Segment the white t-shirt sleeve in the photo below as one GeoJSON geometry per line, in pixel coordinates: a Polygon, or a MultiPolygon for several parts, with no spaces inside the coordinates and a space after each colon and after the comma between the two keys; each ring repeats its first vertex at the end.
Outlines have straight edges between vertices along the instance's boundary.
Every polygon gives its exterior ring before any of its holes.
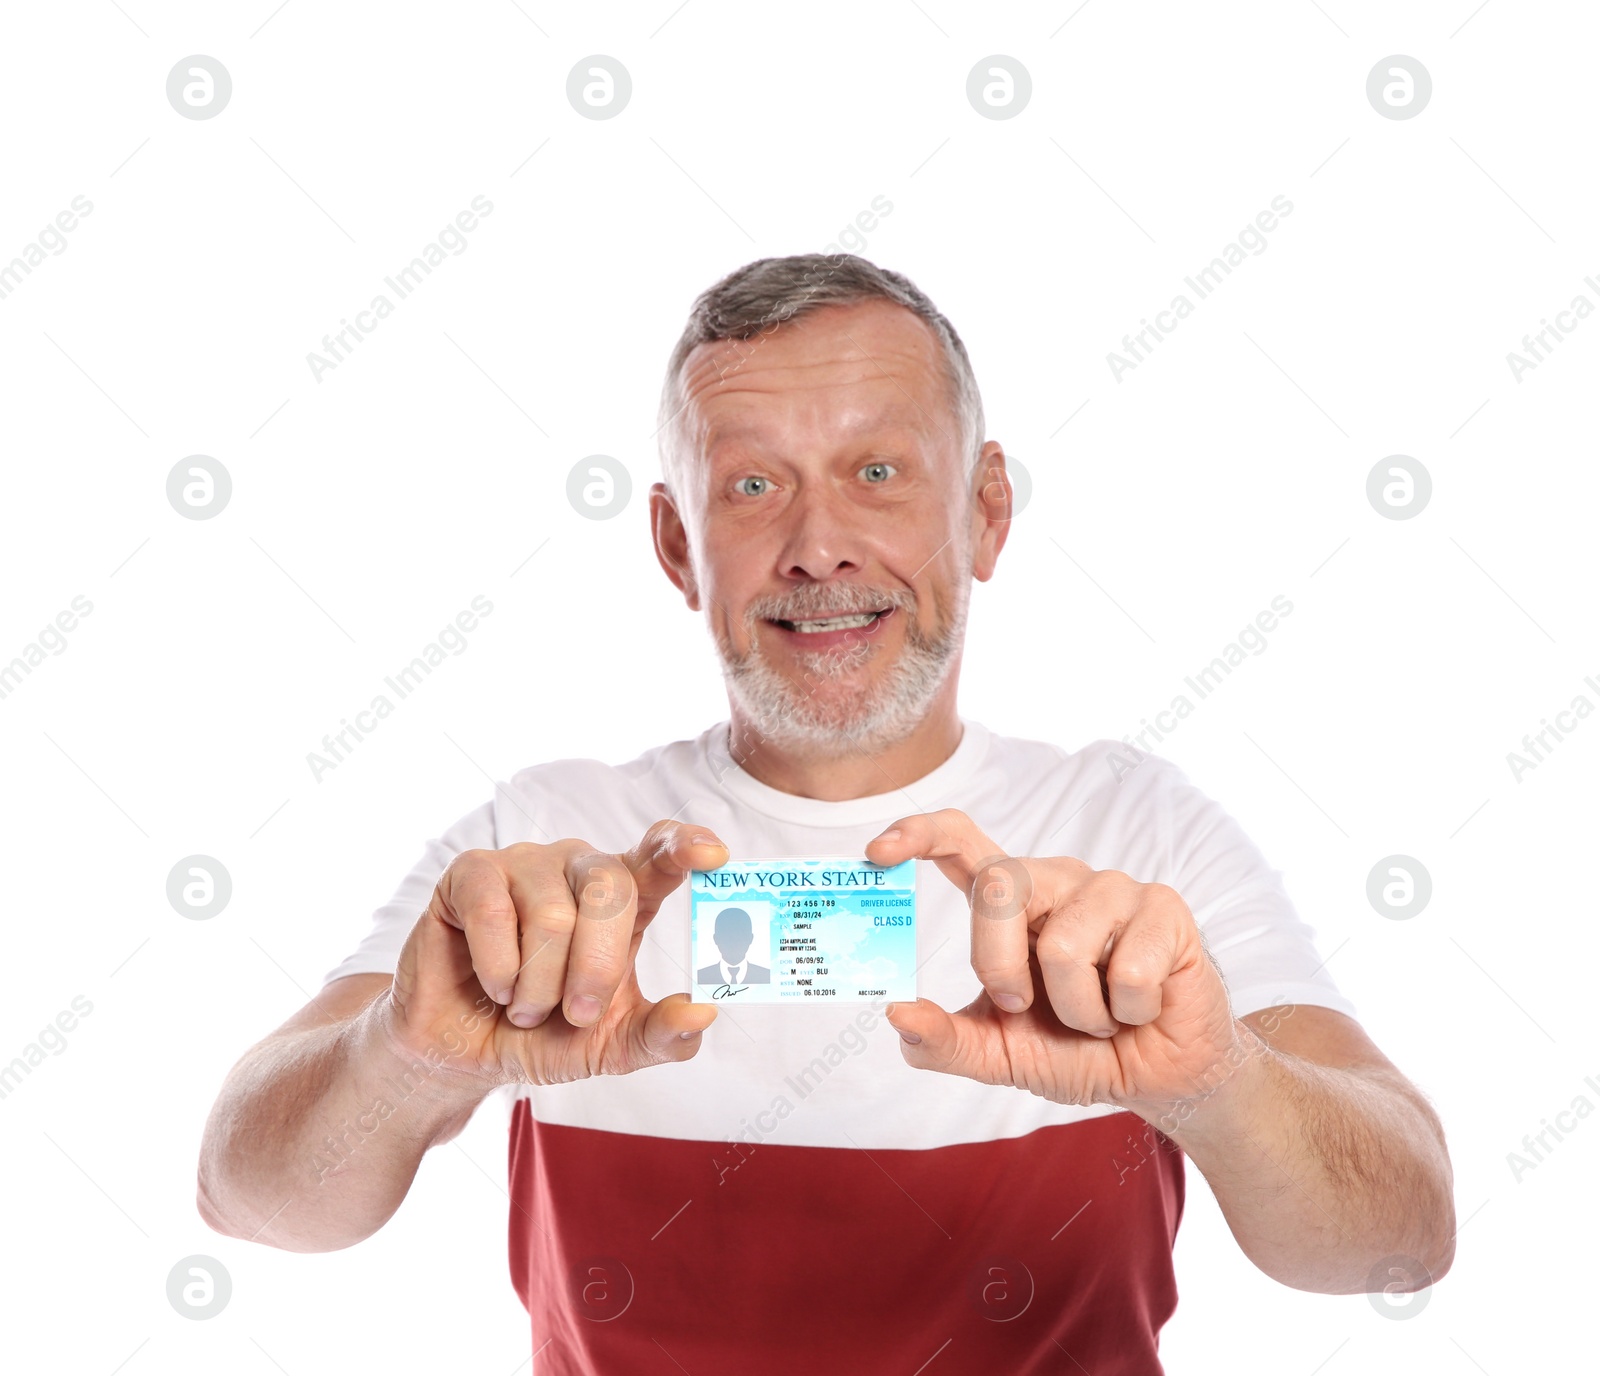
{"type": "Polygon", "coordinates": [[[1327,1007],[1355,1017],[1355,1004],[1338,990],[1316,946],[1314,930],[1300,918],[1283,882],[1282,872],[1270,867],[1260,850],[1223,807],[1192,784],[1178,767],[1165,760],[1164,788],[1170,850],[1167,869],[1174,877],[1170,884],[1187,903],[1226,982],[1235,1016],[1289,1003],[1327,1007]]]}
{"type": "Polygon", "coordinates": [[[471,849],[498,849],[492,800],[469,812],[438,837],[426,842],[421,858],[401,882],[392,899],[374,912],[370,929],[355,950],[324,977],[324,982],[359,973],[393,974],[407,936],[426,909],[441,875],[457,855],[471,849]]]}

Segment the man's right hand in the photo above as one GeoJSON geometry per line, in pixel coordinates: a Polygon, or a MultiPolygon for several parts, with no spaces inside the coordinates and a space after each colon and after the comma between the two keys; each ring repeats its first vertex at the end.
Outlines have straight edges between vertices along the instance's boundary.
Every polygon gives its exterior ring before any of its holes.
{"type": "Polygon", "coordinates": [[[493,1083],[564,1083],[598,1074],[619,1074],[695,1055],[702,1031],[716,1018],[715,1004],[692,1004],[684,993],[653,1003],[644,998],[635,975],[635,958],[648,923],[691,868],[715,868],[729,859],[728,849],[703,827],[665,820],[653,824],[637,846],[622,855],[609,854],[577,839],[463,852],[451,862],[400,955],[390,995],[379,1011],[396,1052],[493,1083]]]}

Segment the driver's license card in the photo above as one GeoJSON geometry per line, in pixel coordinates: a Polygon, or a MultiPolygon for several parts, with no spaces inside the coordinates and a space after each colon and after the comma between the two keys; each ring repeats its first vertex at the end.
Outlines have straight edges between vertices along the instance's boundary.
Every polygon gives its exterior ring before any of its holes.
{"type": "Polygon", "coordinates": [[[881,867],[861,858],[741,859],[712,870],[690,871],[691,1002],[731,1001],[740,1004],[898,1001],[916,999],[916,859],[881,867]]]}

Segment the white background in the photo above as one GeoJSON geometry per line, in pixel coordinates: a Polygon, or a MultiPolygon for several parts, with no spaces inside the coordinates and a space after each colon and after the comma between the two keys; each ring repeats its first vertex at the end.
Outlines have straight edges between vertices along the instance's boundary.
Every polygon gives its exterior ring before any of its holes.
{"type": "Polygon", "coordinates": [[[1034,479],[994,582],[976,588],[960,708],[994,730],[1074,745],[1135,730],[1280,593],[1295,611],[1163,746],[1277,864],[1376,1042],[1433,1097],[1450,1133],[1461,1231],[1455,1269],[1405,1322],[1381,1317],[1367,1298],[1302,1295],[1266,1279],[1239,1253],[1196,1171],[1177,1247],[1181,1302],[1161,1344],[1169,1369],[1284,1372],[1525,1371],[1589,1346],[1599,1121],[1590,1117],[1518,1181],[1506,1156],[1600,1077],[1591,1019],[1594,717],[1517,781],[1505,756],[1600,673],[1593,600],[1595,317],[1517,381],[1506,355],[1600,274],[1592,142],[1599,29],[1591,6],[1286,0],[1245,5],[864,3],[454,6],[124,3],[7,7],[0,56],[0,263],[82,194],[94,210],[0,305],[5,467],[0,662],[9,662],[79,594],[94,610],[1,704],[9,894],[0,1006],[0,1061],[19,1053],[77,995],[94,1010],[0,1106],[9,1309],[3,1343],[79,1373],[425,1370],[525,1371],[528,1321],[506,1277],[505,1120],[498,1100],[427,1161],[401,1212],[370,1241],[335,1255],[293,1256],[210,1233],[192,1203],[199,1131],[225,1073],[247,1046],[303,1004],[435,834],[525,763],[578,754],[619,762],[718,720],[727,706],[708,640],[651,555],[645,505],[661,370],[695,293],[752,257],[825,248],[878,195],[893,203],[863,251],[924,287],[968,342],[996,437],[1034,479]],[[495,608],[448,663],[319,783],[305,757],[479,594],[495,608]],[[1280,194],[1294,211],[1148,361],[1116,380],[1105,356],[1280,194]],[[480,193],[495,211],[344,363],[315,381],[305,357],[480,193]],[[568,470],[595,452],[627,465],[635,497],[615,520],[584,520],[565,500],[568,470]],[[634,95],[614,120],[579,119],[565,97],[568,70],[596,52],[627,65],[634,95]],[[179,1317],[164,1296],[168,1269],[201,1252],[232,1273],[232,1303],[206,1323],[179,1317]],[[190,53],[225,63],[234,94],[213,120],[180,119],[164,95],[168,71],[190,53]],[[198,852],[227,866],[234,896],[218,918],[186,921],[166,900],[168,870],[198,852]],[[194,453],[226,465],[234,495],[214,520],[183,520],[165,498],[168,471],[194,453]],[[1368,70],[1391,53],[1424,63],[1434,94],[1415,119],[1382,119],[1365,97],[1368,70]],[[1394,852],[1425,864],[1434,895],[1418,917],[1390,921],[1366,901],[1368,870],[1394,852]],[[1014,119],[981,119],[965,98],[967,72],[991,53],[1025,64],[1034,93],[1014,119]],[[1365,497],[1368,470],[1393,453],[1425,464],[1434,495],[1415,519],[1385,520],[1365,497]]]}

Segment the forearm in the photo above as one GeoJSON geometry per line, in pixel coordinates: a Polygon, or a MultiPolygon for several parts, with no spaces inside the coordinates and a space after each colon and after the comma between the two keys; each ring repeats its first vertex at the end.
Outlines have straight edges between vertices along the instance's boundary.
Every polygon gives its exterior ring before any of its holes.
{"type": "Polygon", "coordinates": [[[1236,1022],[1241,1044],[1237,1061],[1211,1092],[1198,1099],[1136,1109],[1183,1149],[1206,1177],[1241,1248],[1263,1272],[1294,1288],[1327,1293],[1359,1293],[1369,1288],[1374,1267],[1386,1257],[1405,1256],[1421,1263],[1433,1280],[1443,1276],[1453,1258],[1455,1225],[1451,1169],[1438,1117],[1410,1084],[1369,1067],[1333,1068],[1273,1050],[1252,1028],[1236,1022]]]}
{"type": "Polygon", "coordinates": [[[352,1245],[376,1231],[399,1208],[427,1148],[457,1132],[493,1085],[450,1068],[439,1051],[408,1058],[388,1039],[386,994],[349,1020],[273,1038],[252,1049],[230,1073],[205,1128],[198,1175],[198,1204],[207,1223],[219,1232],[292,1251],[328,1251],[352,1245]]]}

